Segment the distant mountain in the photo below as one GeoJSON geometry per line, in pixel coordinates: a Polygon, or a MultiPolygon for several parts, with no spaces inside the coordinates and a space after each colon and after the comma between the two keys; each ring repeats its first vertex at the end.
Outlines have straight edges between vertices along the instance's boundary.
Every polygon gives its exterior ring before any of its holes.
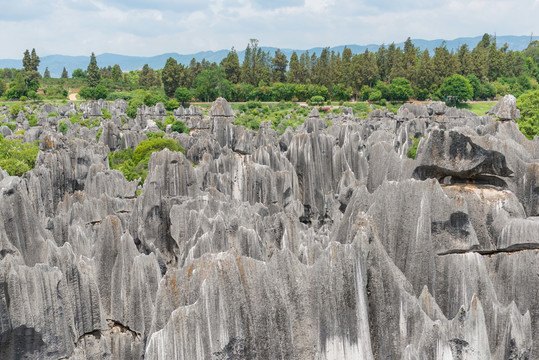
{"type": "MultiPolygon", "coordinates": [[[[219,62],[228,54],[230,50],[220,50],[218,51],[208,51],[185,55],[174,53],[170,53],[149,57],[129,56],[107,53],[96,56],[99,67],[119,65],[123,71],[128,71],[141,69],[146,64],[155,69],[161,69],[170,56],[186,66],[194,58],[198,61],[205,59],[211,62],[219,62]]],[[[77,68],[86,69],[89,62],[89,56],[77,56],[51,55],[42,57],[39,69],[42,74],[47,66],[52,77],[59,77],[65,66],[70,75],[77,68]]],[[[445,41],[448,50],[456,50],[463,44],[467,44],[472,50],[483,36],[458,38],[453,40],[438,39],[434,40],[412,39],[413,44],[423,50],[427,49],[431,52],[445,41]]],[[[521,51],[527,47],[530,41],[530,36],[497,36],[497,43],[499,47],[507,43],[509,49],[521,51]]],[[[353,54],[362,53],[368,50],[374,52],[378,50],[381,44],[371,44],[369,45],[343,45],[329,48],[337,52],[342,52],[345,47],[350,48],[353,54]]],[[[22,68],[22,58],[20,59],[0,59],[0,68],[22,68]]],[[[298,56],[307,51],[319,54],[323,50],[323,46],[306,50],[280,49],[288,58],[295,50],[298,56]]],[[[263,51],[268,51],[273,54],[277,48],[271,47],[262,47],[263,51]]],[[[243,61],[244,51],[237,51],[241,61],[243,61]]],[[[394,44],[402,49],[404,42],[394,44]]],[[[534,36],[532,40],[539,40],[539,36],[534,36]]]]}

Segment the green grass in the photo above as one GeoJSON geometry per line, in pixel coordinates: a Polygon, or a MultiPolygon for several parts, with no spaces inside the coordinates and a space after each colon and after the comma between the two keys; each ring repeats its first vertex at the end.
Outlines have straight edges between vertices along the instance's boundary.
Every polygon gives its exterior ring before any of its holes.
{"type": "Polygon", "coordinates": [[[460,109],[465,109],[473,112],[477,114],[478,115],[485,115],[487,111],[489,111],[491,107],[495,105],[498,102],[479,102],[475,103],[461,103],[456,106],[460,109]]]}

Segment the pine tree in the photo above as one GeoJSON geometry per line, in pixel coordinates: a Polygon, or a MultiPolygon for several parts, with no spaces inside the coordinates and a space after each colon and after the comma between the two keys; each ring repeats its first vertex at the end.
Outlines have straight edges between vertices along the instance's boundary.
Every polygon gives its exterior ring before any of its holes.
{"type": "Polygon", "coordinates": [[[230,53],[221,61],[220,65],[224,70],[226,79],[235,84],[239,82],[241,78],[241,70],[237,53],[233,47],[230,53]]]}
{"type": "Polygon", "coordinates": [[[298,57],[296,52],[294,51],[291,56],[290,59],[289,66],[289,70],[287,76],[287,81],[290,83],[300,83],[300,66],[298,57]]]}
{"type": "Polygon", "coordinates": [[[346,47],[343,51],[342,55],[341,66],[341,78],[340,82],[344,84],[344,85],[348,87],[353,85],[352,72],[351,66],[352,54],[351,49],[347,48],[346,47]]]}
{"type": "Polygon", "coordinates": [[[171,99],[174,95],[174,93],[180,84],[180,78],[181,76],[180,69],[177,62],[173,57],[168,58],[164,67],[161,75],[165,93],[171,99]]]}
{"type": "Polygon", "coordinates": [[[49,70],[47,66],[44,72],[43,78],[46,78],[47,79],[51,77],[50,75],[50,71],[49,70]]]}
{"type": "Polygon", "coordinates": [[[64,66],[61,76],[62,79],[67,79],[69,76],[67,71],[65,67],[64,66]]]}
{"type": "Polygon", "coordinates": [[[25,50],[23,58],[23,67],[25,71],[31,71],[32,69],[32,62],[29,50],[25,50]]]}
{"type": "Polygon", "coordinates": [[[277,49],[274,56],[271,60],[272,78],[273,82],[282,82],[286,81],[286,71],[288,64],[288,60],[285,54],[280,51],[280,49],[277,49]]]}
{"type": "Polygon", "coordinates": [[[119,65],[117,64],[115,64],[112,68],[111,72],[111,76],[113,80],[113,81],[118,82],[122,77],[122,71],[119,65]]]}
{"type": "Polygon", "coordinates": [[[31,61],[30,59],[31,70],[36,71],[38,71],[38,68],[40,63],[40,59],[35,50],[35,48],[33,48],[31,54],[31,61]]]}
{"type": "Polygon", "coordinates": [[[88,64],[87,71],[87,81],[89,86],[92,87],[96,87],[100,82],[101,78],[99,69],[96,58],[93,52],[92,52],[89,65],[88,64]]]}

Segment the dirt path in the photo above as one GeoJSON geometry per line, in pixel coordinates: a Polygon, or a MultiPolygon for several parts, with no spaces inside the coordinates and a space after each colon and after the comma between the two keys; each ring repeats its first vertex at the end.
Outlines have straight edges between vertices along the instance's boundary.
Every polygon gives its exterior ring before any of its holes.
{"type": "Polygon", "coordinates": [[[77,94],[79,93],[72,93],[70,94],[69,95],[69,100],[72,101],[77,101],[77,94]]]}

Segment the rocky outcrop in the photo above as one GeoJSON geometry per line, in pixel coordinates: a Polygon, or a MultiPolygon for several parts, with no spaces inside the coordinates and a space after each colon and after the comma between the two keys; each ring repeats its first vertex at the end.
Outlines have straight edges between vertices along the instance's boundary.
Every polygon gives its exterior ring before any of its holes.
{"type": "MultiPolygon", "coordinates": [[[[136,147],[166,114],[162,105],[140,108],[136,119],[125,119],[125,101],[80,104],[85,118],[97,117],[105,107],[114,118],[90,129],[71,123],[66,136],[54,132],[47,118],[24,134],[26,141],[41,140],[35,168],[18,179],[0,169],[0,359],[50,359],[271,359],[533,359],[539,354],[538,258],[539,254],[539,144],[523,137],[515,123],[451,108],[440,102],[403,105],[397,114],[377,109],[361,120],[350,113],[322,118],[315,107],[301,126],[278,133],[266,122],[255,132],[234,124],[234,112],[224,98],[214,103],[207,118],[195,107],[175,109],[174,116],[192,128],[191,134],[167,133],[186,153],[165,150],[151,154],[145,185],[127,181],[119,171],[109,169],[107,155],[112,151],[136,147]],[[420,139],[415,160],[405,156],[414,139],[420,139]],[[100,126],[103,130],[99,142],[94,139],[100,126]]],[[[76,110],[71,103],[58,108],[59,120],[76,110]]],[[[496,111],[507,108],[502,100],[496,111]]]]}
{"type": "Polygon", "coordinates": [[[501,120],[514,120],[520,118],[520,110],[517,109],[516,104],[516,98],[512,95],[505,95],[500,101],[489,110],[487,114],[495,116],[501,120]]]}

